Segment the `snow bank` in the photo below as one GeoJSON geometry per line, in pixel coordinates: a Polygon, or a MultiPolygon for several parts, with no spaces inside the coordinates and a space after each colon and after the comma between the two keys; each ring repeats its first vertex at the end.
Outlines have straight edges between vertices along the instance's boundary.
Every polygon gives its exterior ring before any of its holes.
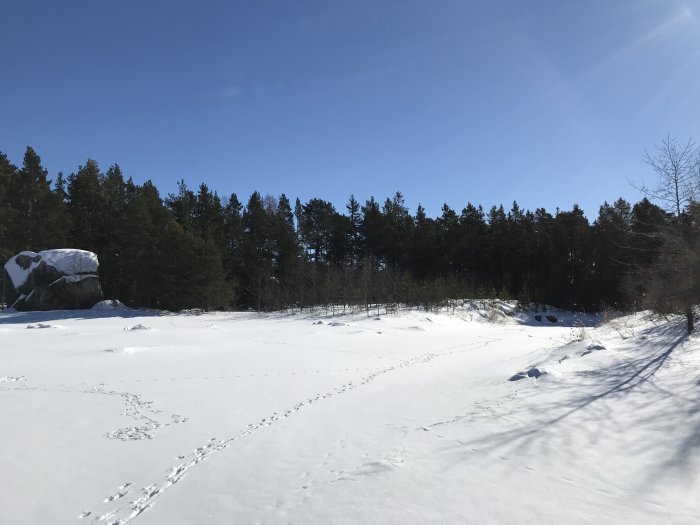
{"type": "Polygon", "coordinates": [[[10,258],[4,266],[15,288],[22,286],[27,280],[32,271],[43,262],[67,276],[72,276],[82,274],[96,274],[99,266],[97,255],[88,251],[76,249],[55,249],[38,252],[24,251],[10,258]],[[30,262],[27,264],[20,264],[18,259],[30,262]]]}

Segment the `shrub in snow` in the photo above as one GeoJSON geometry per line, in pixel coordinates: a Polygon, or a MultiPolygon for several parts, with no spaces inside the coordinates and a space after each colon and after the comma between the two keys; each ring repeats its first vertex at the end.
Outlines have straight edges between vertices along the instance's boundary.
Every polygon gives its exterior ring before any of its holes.
{"type": "Polygon", "coordinates": [[[94,253],[75,249],[58,249],[39,252],[23,251],[8,260],[4,267],[3,275],[5,299],[8,305],[18,310],[44,310],[90,308],[103,298],[101,286],[98,275],[98,259],[94,253]]]}

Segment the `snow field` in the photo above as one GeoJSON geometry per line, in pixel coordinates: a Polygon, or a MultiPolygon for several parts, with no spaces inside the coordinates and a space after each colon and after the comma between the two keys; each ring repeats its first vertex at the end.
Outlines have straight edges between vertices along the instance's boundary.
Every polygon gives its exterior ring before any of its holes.
{"type": "Polygon", "coordinates": [[[697,452],[700,445],[700,343],[682,338],[682,326],[658,324],[638,314],[595,329],[507,320],[500,323],[480,322],[469,316],[412,312],[380,317],[258,314],[157,315],[117,310],[101,312],[0,313],[0,416],[4,430],[0,436],[0,523],[145,523],[154,524],[225,523],[696,523],[700,518],[697,452]],[[543,372],[538,378],[507,379],[534,368],[543,372]]]}

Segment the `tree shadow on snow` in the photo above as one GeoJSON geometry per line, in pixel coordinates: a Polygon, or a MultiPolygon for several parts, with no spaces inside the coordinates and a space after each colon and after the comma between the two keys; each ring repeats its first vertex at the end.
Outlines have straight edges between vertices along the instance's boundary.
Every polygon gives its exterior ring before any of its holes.
{"type": "Polygon", "coordinates": [[[171,315],[171,312],[152,310],[134,310],[123,308],[118,309],[100,310],[63,310],[41,311],[20,311],[10,310],[0,311],[0,325],[7,324],[20,324],[45,323],[53,321],[70,320],[79,320],[100,319],[117,318],[156,317],[171,315]]]}
{"type": "Polygon", "coordinates": [[[648,479],[638,481],[646,486],[653,485],[658,477],[691,472],[700,450],[700,381],[698,371],[699,359],[695,356],[678,351],[688,339],[682,321],[653,327],[642,332],[637,349],[641,357],[623,358],[608,366],[576,372],[572,377],[561,380],[546,378],[540,388],[525,393],[532,394],[532,404],[526,397],[527,408],[522,407],[529,422],[512,430],[492,434],[447,448],[464,459],[469,456],[470,450],[497,451],[502,455],[512,454],[525,455],[536,453],[547,454],[554,450],[576,454],[578,447],[594,446],[604,439],[625,438],[626,452],[630,454],[647,454],[656,462],[648,479]],[[541,402],[546,393],[545,388],[557,389],[557,401],[541,402]],[[658,372],[664,368],[663,378],[658,372]]]}

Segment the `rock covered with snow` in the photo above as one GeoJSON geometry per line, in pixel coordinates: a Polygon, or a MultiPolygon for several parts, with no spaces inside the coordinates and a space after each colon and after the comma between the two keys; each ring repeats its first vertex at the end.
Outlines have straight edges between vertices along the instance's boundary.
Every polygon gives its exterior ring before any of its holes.
{"type": "Polygon", "coordinates": [[[112,299],[110,300],[104,300],[97,303],[92,306],[92,310],[104,311],[123,310],[128,310],[130,309],[120,301],[116,299],[112,299]]]}
{"type": "Polygon", "coordinates": [[[98,258],[93,252],[75,249],[57,249],[38,252],[23,251],[9,259],[4,267],[4,290],[6,303],[18,310],[42,310],[90,308],[103,298],[98,272],[98,258]]]}

